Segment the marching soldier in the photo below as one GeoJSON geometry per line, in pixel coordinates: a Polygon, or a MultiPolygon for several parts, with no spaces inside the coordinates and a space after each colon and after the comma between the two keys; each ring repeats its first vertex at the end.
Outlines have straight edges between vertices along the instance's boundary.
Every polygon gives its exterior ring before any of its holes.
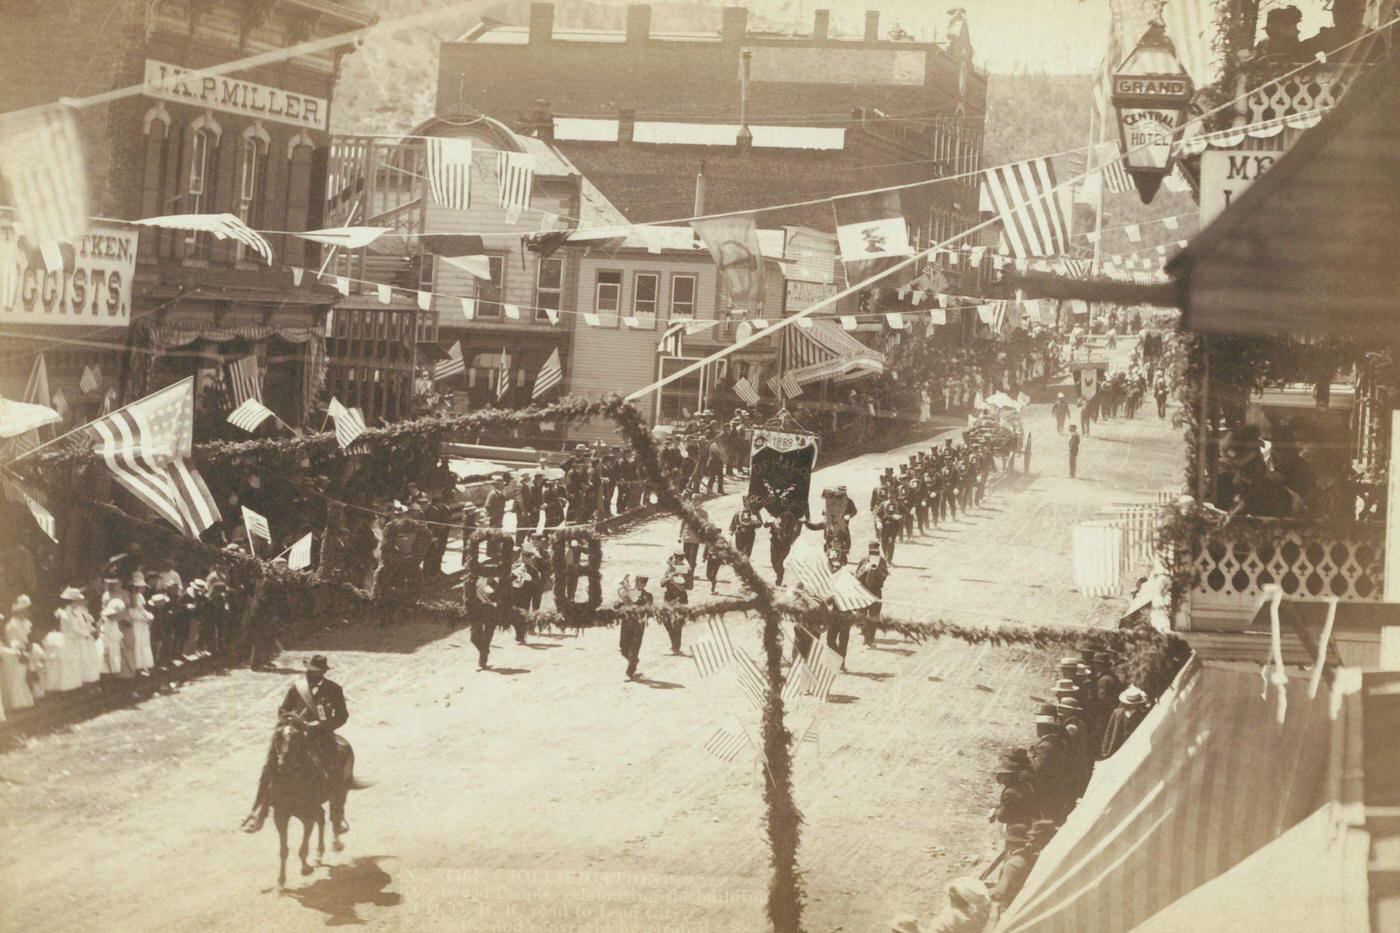
{"type": "MultiPolygon", "coordinates": [[[[619,651],[627,661],[626,676],[629,681],[644,677],[637,669],[642,642],[644,637],[646,619],[644,615],[630,616],[624,617],[620,623],[619,651]]],[[[618,609],[643,609],[654,604],[653,596],[647,589],[649,578],[644,575],[638,575],[634,586],[629,577],[624,577],[618,592],[619,599],[618,609]]]]}
{"type": "MultiPolygon", "coordinates": [[[[878,598],[875,602],[863,610],[866,617],[873,621],[880,618],[882,604],[881,599],[883,588],[889,572],[889,562],[881,555],[881,546],[879,542],[870,542],[867,555],[857,567],[855,572],[857,579],[865,589],[878,598]]],[[[863,624],[861,628],[863,641],[866,646],[873,646],[875,641],[875,624],[863,624]]]]}

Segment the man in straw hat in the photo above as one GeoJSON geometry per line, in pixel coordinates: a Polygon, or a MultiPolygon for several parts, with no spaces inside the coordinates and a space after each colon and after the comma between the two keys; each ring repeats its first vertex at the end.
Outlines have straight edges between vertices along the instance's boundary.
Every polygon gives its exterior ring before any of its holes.
{"type": "Polygon", "coordinates": [[[1120,748],[1140,723],[1146,714],[1148,707],[1147,695],[1137,686],[1129,686],[1119,695],[1119,705],[1110,715],[1099,752],[1100,759],[1107,759],[1120,748]]]}
{"type": "MultiPolygon", "coordinates": [[[[341,686],[325,676],[330,667],[324,655],[316,654],[304,661],[305,675],[292,683],[279,709],[279,723],[290,720],[304,729],[312,759],[321,770],[330,804],[330,815],[335,833],[342,834],[350,830],[345,818],[344,805],[347,789],[343,781],[342,754],[335,731],[348,721],[348,709],[341,686]]],[[[256,833],[264,824],[270,804],[268,795],[275,762],[274,749],[271,745],[260,777],[253,809],[241,825],[245,832],[256,833]]]]}

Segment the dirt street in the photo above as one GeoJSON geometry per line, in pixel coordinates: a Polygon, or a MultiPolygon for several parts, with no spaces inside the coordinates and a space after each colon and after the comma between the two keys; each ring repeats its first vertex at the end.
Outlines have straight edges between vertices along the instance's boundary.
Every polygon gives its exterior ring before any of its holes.
{"type": "MultiPolygon", "coordinates": [[[[383,930],[752,931],[764,929],[767,848],[752,754],[726,765],[701,747],[719,723],[736,720],[757,739],[757,719],[728,673],[701,681],[690,658],[669,656],[660,627],[648,628],[641,661],[647,683],[627,683],[613,630],[570,636],[533,636],[525,648],[498,633],[490,672],[477,672],[467,633],[395,618],[389,626],[335,631],[291,646],[280,673],[235,672],[206,679],[0,756],[0,836],[8,856],[0,891],[6,928],[24,930],[310,930],[355,923],[383,930]],[[276,891],[276,832],[240,833],[278,702],[299,660],[313,650],[328,653],[352,714],[344,730],[372,787],[351,794],[349,847],[304,879],[291,862],[288,892],[276,891]]],[[[1026,739],[1034,700],[1046,694],[1053,655],[945,641],[920,646],[887,637],[868,650],[856,638],[846,673],[819,714],[818,743],[797,752],[795,782],[805,821],[799,858],[807,890],[807,930],[866,931],[905,911],[927,917],[943,904],[942,885],[991,853],[991,767],[999,747],[1026,739]]],[[[1077,625],[1109,621],[1123,601],[1082,598],[1072,587],[1069,527],[1110,503],[1145,498],[1178,481],[1178,434],[1152,413],[1095,427],[1072,481],[1046,403],[1028,411],[1035,451],[1030,474],[1016,473],[992,490],[985,507],[899,549],[887,594],[890,615],[996,625],[1006,620],[1077,625]]],[[[605,542],[605,591],[610,597],[623,573],[658,573],[675,538],[676,520],[647,522],[605,542]]],[[[818,472],[813,489],[844,482],[861,510],[853,534],[858,555],[870,537],[869,495],[881,466],[905,461],[911,448],[858,458],[818,472]]],[[[736,615],[727,621],[735,642],[758,658],[757,625],[736,615]]],[[[726,525],[737,496],[710,505],[711,518],[726,525]]],[[[815,712],[809,704],[793,712],[790,725],[805,727],[815,712]]],[[[757,566],[767,574],[766,534],[761,534],[757,566]]],[[[720,595],[736,592],[726,570],[720,595]]]]}

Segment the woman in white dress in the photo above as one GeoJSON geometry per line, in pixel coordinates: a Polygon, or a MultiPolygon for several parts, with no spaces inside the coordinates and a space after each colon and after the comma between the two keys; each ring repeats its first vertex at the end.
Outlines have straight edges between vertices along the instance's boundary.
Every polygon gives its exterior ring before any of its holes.
{"type": "Polygon", "coordinates": [[[147,671],[154,667],[154,659],[152,650],[150,625],[153,615],[149,610],[146,601],[147,584],[142,571],[135,571],[129,584],[130,598],[128,613],[134,645],[134,668],[138,671],[147,671]]]}
{"type": "Polygon", "coordinates": [[[122,671],[122,651],[123,635],[120,624],[126,613],[126,605],[122,599],[113,598],[107,600],[101,612],[101,629],[103,652],[103,672],[118,676],[122,671]]]}
{"type": "Polygon", "coordinates": [[[64,689],[75,689],[83,684],[96,682],[100,677],[101,661],[97,652],[95,622],[86,604],[86,598],[82,591],[69,585],[59,596],[65,605],[55,614],[59,620],[64,643],[63,676],[64,689]]]}
{"type": "Polygon", "coordinates": [[[80,671],[76,671],[71,675],[67,672],[68,660],[64,637],[61,631],[60,611],[55,612],[55,623],[53,629],[43,638],[44,652],[44,688],[46,694],[58,693],[81,685],[80,671]],[[67,686],[65,682],[71,678],[77,682],[72,686],[67,686]]]}
{"type": "Polygon", "coordinates": [[[0,700],[5,710],[10,712],[34,706],[34,701],[27,682],[27,644],[16,643],[0,646],[0,700]]]}

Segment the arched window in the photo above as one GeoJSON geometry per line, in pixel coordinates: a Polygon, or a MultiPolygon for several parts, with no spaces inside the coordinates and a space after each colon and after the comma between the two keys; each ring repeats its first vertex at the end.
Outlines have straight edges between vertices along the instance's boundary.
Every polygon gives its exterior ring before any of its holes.
{"type": "MultiPolygon", "coordinates": [[[[190,143],[188,169],[186,176],[186,212],[191,213],[214,212],[217,201],[217,184],[221,128],[211,116],[207,114],[198,118],[190,124],[190,143]]],[[[191,232],[185,238],[185,258],[209,260],[213,241],[211,235],[191,232]]]]}
{"type": "MultiPolygon", "coordinates": [[[[254,231],[264,226],[268,150],[270,141],[267,133],[260,123],[255,123],[247,128],[241,135],[239,150],[239,170],[238,215],[254,231]]],[[[237,246],[236,256],[240,260],[245,259],[248,248],[241,241],[237,246]]]]}
{"type": "MultiPolygon", "coordinates": [[[[140,208],[141,217],[152,217],[161,215],[165,192],[177,183],[173,176],[177,173],[178,152],[172,152],[167,141],[170,132],[171,116],[162,102],[147,111],[143,122],[145,139],[140,208]]],[[[157,256],[161,237],[153,228],[140,238],[141,253],[148,256],[157,256]]]]}
{"type": "MultiPolygon", "coordinates": [[[[309,218],[314,147],[311,138],[304,133],[300,133],[290,141],[287,152],[286,229],[292,231],[305,230],[309,218]]],[[[292,264],[304,264],[309,253],[309,241],[294,237],[288,237],[285,242],[284,251],[292,264]]]]}

